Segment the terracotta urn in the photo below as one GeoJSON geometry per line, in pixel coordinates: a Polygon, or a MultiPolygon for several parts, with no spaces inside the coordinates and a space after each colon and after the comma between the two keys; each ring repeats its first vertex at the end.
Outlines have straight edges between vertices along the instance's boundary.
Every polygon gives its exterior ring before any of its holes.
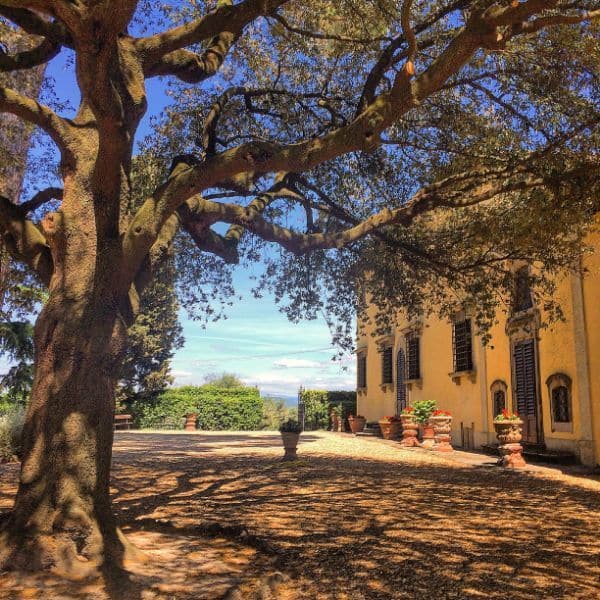
{"type": "Polygon", "coordinates": [[[500,444],[499,449],[501,456],[499,462],[502,466],[512,468],[520,468],[527,465],[522,455],[523,448],[520,443],[522,436],[522,429],[523,421],[519,419],[506,419],[504,420],[495,420],[494,425],[496,436],[500,444]]]}
{"type": "Polygon", "coordinates": [[[387,440],[396,440],[400,438],[401,430],[401,421],[397,419],[393,420],[387,419],[383,419],[378,421],[380,426],[383,438],[387,440]]]}
{"type": "Polygon", "coordinates": [[[284,460],[295,460],[297,457],[297,448],[299,440],[300,433],[288,432],[281,432],[281,434],[285,452],[284,456],[284,460]]]}
{"type": "Polygon", "coordinates": [[[401,415],[402,433],[403,438],[400,445],[404,447],[418,447],[419,443],[417,438],[418,432],[418,424],[415,419],[414,416],[409,414],[410,415],[401,415]]]}
{"type": "Polygon", "coordinates": [[[194,431],[196,430],[197,420],[197,414],[195,413],[189,413],[185,415],[186,420],[184,429],[186,430],[184,431],[194,431]]]}
{"type": "Polygon", "coordinates": [[[435,435],[434,430],[433,423],[430,419],[422,423],[422,438],[421,447],[425,449],[433,449],[435,442],[435,435]]]}
{"type": "Polygon", "coordinates": [[[349,416],[348,419],[352,433],[355,434],[363,431],[366,423],[365,417],[361,416],[349,416]]]}
{"type": "Polygon", "coordinates": [[[439,452],[452,452],[453,448],[451,444],[451,429],[452,415],[440,415],[438,416],[432,416],[430,419],[433,425],[434,435],[434,445],[432,449],[439,452]]]}

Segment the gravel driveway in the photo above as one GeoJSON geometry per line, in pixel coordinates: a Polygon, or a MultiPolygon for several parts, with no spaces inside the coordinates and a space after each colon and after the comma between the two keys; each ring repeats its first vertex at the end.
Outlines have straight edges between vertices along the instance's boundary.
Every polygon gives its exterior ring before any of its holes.
{"type": "MultiPolygon", "coordinates": [[[[276,432],[182,434],[119,432],[115,444],[112,491],[122,528],[149,557],[148,563],[136,567],[129,580],[89,582],[75,586],[47,576],[4,575],[0,579],[0,598],[208,598],[279,600],[294,599],[519,599],[600,598],[600,482],[571,471],[537,468],[523,472],[511,472],[492,465],[491,459],[461,453],[449,458],[422,451],[402,450],[395,443],[322,432],[303,433],[297,463],[283,463],[280,437],[276,432]]],[[[10,508],[18,466],[0,465],[0,509],[10,508]]]]}

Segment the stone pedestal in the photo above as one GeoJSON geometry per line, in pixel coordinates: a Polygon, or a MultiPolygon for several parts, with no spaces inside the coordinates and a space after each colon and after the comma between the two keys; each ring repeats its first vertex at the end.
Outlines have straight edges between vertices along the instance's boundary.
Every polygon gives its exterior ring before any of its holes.
{"type": "Polygon", "coordinates": [[[523,447],[518,443],[509,444],[502,445],[498,448],[501,454],[500,464],[505,467],[512,468],[521,468],[527,466],[522,454],[523,447]]]}
{"type": "Polygon", "coordinates": [[[196,430],[197,420],[197,414],[193,413],[191,413],[186,415],[186,420],[184,429],[186,430],[184,431],[194,431],[196,430]]]}
{"type": "Polygon", "coordinates": [[[289,461],[297,459],[297,447],[300,435],[299,433],[287,432],[282,432],[281,434],[285,452],[283,460],[289,461]]]}
{"type": "Polygon", "coordinates": [[[509,419],[507,420],[500,420],[494,421],[494,426],[497,438],[500,443],[499,450],[501,457],[498,463],[502,466],[512,468],[521,468],[527,466],[522,454],[523,449],[520,443],[522,436],[522,426],[523,422],[519,419],[509,419]]]}
{"type": "Polygon", "coordinates": [[[452,416],[448,415],[444,415],[440,416],[434,416],[430,418],[433,423],[434,431],[434,439],[435,443],[432,449],[439,452],[453,452],[453,448],[451,444],[451,428],[452,416]]]}
{"type": "Polygon", "coordinates": [[[422,427],[423,427],[423,437],[421,445],[422,449],[433,449],[435,442],[435,437],[433,425],[430,421],[423,423],[422,427]]]}
{"type": "Polygon", "coordinates": [[[403,447],[419,447],[419,443],[417,438],[418,430],[418,425],[412,416],[408,415],[409,416],[401,416],[402,430],[402,434],[403,438],[400,444],[403,447]]]}

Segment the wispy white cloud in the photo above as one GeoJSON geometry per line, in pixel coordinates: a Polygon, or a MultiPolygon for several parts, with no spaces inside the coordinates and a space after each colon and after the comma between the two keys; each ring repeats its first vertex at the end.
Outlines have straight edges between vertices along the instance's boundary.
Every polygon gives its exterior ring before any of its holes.
{"type": "Polygon", "coordinates": [[[323,363],[318,361],[306,359],[288,358],[282,358],[273,362],[273,366],[279,368],[300,368],[304,369],[309,368],[319,368],[323,366],[323,363]]]}

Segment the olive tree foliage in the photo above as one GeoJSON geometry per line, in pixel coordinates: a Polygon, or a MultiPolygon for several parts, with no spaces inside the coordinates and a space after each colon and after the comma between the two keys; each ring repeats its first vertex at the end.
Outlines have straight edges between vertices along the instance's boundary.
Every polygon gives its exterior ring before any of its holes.
{"type": "Polygon", "coordinates": [[[35,327],[36,373],[23,436],[23,467],[14,509],[0,539],[0,563],[14,567],[58,564],[65,572],[121,563],[131,550],[117,528],[109,501],[109,477],[115,388],[127,341],[126,328],[135,322],[143,293],[171,252],[182,275],[177,285],[192,308],[207,319],[216,317],[213,299],[233,302],[230,268],[262,261],[255,293],[271,290],[291,320],[326,314],[338,344],[351,344],[350,317],[370,300],[384,310],[399,303],[415,311],[470,298],[482,326],[511,288],[508,263],[525,260],[540,266],[532,282],[541,299],[551,291],[551,275],[573,265],[598,206],[598,44],[598,0],[238,0],[162,2],[127,0],[0,0],[0,14],[10,26],[36,40],[31,51],[0,51],[0,72],[33,69],[62,53],[70,53],[82,101],[72,115],[7,86],[0,87],[0,109],[44,131],[59,154],[60,190],[40,189],[36,204],[50,198],[59,204],[38,221],[12,190],[0,198],[0,227],[5,246],[48,287],[49,295],[35,327]],[[132,168],[134,139],[148,106],[147,80],[162,77],[174,101],[139,150],[144,160],[159,166],[160,180],[138,205],[132,168]]]}
{"type": "MultiPolygon", "coordinates": [[[[185,206],[190,236],[206,231],[206,220],[197,219],[197,210],[218,212],[217,221],[236,211],[227,204],[230,198],[248,197],[245,219],[253,220],[251,228],[233,224],[224,236],[207,231],[204,243],[216,248],[226,263],[263,261],[266,268],[256,287],[257,296],[270,289],[292,321],[324,313],[330,321],[336,343],[349,350],[353,342],[352,317],[372,303],[379,307],[376,332],[387,330],[401,305],[412,314],[432,312],[450,313],[459,302],[470,306],[483,333],[492,323],[499,307],[509,306],[514,286],[512,265],[523,261],[534,265],[530,284],[548,319],[561,318],[561,309],[552,296],[562,273],[577,268],[598,206],[598,28],[593,5],[494,6],[490,3],[370,2],[321,3],[317,11],[290,2],[250,27],[230,50],[215,87],[190,85],[185,74],[170,83],[171,94],[179,100],[167,112],[155,135],[146,141],[144,152],[166,158],[183,151],[186,168],[191,170],[234,147],[261,146],[268,157],[279,148],[293,155],[293,162],[265,175],[261,168],[247,171],[205,196],[202,210],[185,206]],[[477,20],[503,10],[520,14],[518,23],[504,16],[459,68],[450,67],[453,45],[464,50],[465,29],[485,26],[477,20]],[[346,151],[314,164],[309,154],[325,153],[329,139],[342,143],[359,129],[363,138],[346,151]],[[384,99],[393,103],[398,94],[402,117],[394,120],[374,107],[384,99]],[[450,71],[432,94],[418,93],[442,67],[450,71]]],[[[169,15],[182,19],[188,12],[174,10],[169,15]]]]}

